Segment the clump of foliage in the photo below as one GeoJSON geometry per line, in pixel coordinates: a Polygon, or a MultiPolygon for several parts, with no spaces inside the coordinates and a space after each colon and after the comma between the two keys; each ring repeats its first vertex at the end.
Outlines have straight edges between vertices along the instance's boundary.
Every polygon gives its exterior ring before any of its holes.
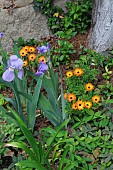
{"type": "Polygon", "coordinates": [[[87,29],[91,22],[91,18],[92,2],[91,0],[83,1],[70,1],[66,2],[66,7],[67,11],[65,12],[63,9],[56,6],[54,4],[52,0],[46,0],[48,1],[42,0],[34,0],[34,6],[35,10],[39,10],[45,15],[48,17],[48,26],[52,31],[54,33],[60,32],[57,34],[64,36],[66,33],[67,37],[70,37],[70,32],[72,36],[79,32],[82,33],[87,29]]]}
{"type": "Polygon", "coordinates": [[[54,66],[57,66],[61,64],[65,64],[64,65],[69,63],[70,58],[71,54],[75,54],[76,50],[74,48],[73,43],[72,45],[69,41],[63,40],[58,40],[58,44],[57,47],[53,47],[51,51],[51,57],[52,55],[51,59],[52,57],[52,62],[54,66]]]}

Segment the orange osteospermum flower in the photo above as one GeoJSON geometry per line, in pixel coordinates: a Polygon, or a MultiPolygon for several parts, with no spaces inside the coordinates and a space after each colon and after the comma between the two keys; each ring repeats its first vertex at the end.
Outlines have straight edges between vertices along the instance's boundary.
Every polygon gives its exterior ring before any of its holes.
{"type": "Polygon", "coordinates": [[[89,83],[85,85],[86,92],[87,91],[91,91],[95,88],[94,87],[92,83],[89,83]]]}
{"type": "Polygon", "coordinates": [[[44,56],[42,56],[38,58],[38,62],[40,63],[41,62],[46,63],[46,60],[44,56]]]}
{"type": "Polygon", "coordinates": [[[76,100],[76,96],[72,93],[69,93],[67,96],[68,101],[70,102],[74,100],[76,100]]]}
{"type": "Polygon", "coordinates": [[[90,109],[92,106],[92,102],[88,101],[86,101],[85,103],[84,101],[85,108],[90,109]]]}
{"type": "Polygon", "coordinates": [[[35,48],[31,46],[30,46],[28,50],[30,53],[31,53],[35,52],[35,48]]]}
{"type": "Polygon", "coordinates": [[[22,48],[19,53],[20,53],[20,56],[26,56],[27,54],[26,50],[22,48]]]}
{"type": "Polygon", "coordinates": [[[23,49],[27,52],[29,52],[29,46],[26,46],[21,49],[23,49]]]}
{"type": "Polygon", "coordinates": [[[67,77],[69,78],[73,76],[73,72],[71,71],[67,71],[66,74],[67,77]]]}
{"type": "Polygon", "coordinates": [[[81,75],[85,72],[80,68],[76,68],[73,73],[75,74],[73,75],[79,76],[83,76],[81,75]]]}
{"type": "Polygon", "coordinates": [[[68,97],[67,93],[64,93],[64,99],[67,99],[67,95],[68,97]]]}
{"type": "Polygon", "coordinates": [[[34,61],[36,59],[36,55],[34,54],[30,54],[28,57],[29,61],[34,61]]]}
{"type": "Polygon", "coordinates": [[[79,100],[76,102],[78,110],[83,110],[84,108],[84,102],[81,100],[79,100]]]}
{"type": "Polygon", "coordinates": [[[95,103],[98,103],[100,100],[100,96],[96,95],[92,97],[92,101],[95,103]]]}
{"type": "Polygon", "coordinates": [[[78,108],[77,107],[77,103],[76,102],[72,104],[72,108],[73,110],[77,110],[78,108]]]}
{"type": "Polygon", "coordinates": [[[23,66],[26,67],[28,65],[28,61],[26,60],[23,61],[23,66]]]}

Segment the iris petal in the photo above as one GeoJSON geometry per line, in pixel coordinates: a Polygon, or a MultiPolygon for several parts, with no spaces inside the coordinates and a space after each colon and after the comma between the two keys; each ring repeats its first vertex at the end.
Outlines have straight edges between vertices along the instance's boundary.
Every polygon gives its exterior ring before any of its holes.
{"type": "Polygon", "coordinates": [[[48,70],[48,65],[42,62],[41,61],[38,69],[38,71],[40,71],[44,72],[48,70]]]}
{"type": "Polygon", "coordinates": [[[35,75],[40,76],[44,74],[48,69],[48,65],[42,62],[41,61],[38,69],[36,73],[35,74],[35,75]]]}
{"type": "Polygon", "coordinates": [[[50,44],[49,44],[46,46],[37,47],[37,49],[41,54],[45,54],[44,53],[49,51],[50,49],[50,44]]]}
{"type": "Polygon", "coordinates": [[[22,80],[23,72],[22,68],[21,70],[18,71],[18,78],[22,80]]]}
{"type": "Polygon", "coordinates": [[[4,81],[11,82],[13,79],[14,81],[14,69],[11,70],[11,68],[9,68],[3,73],[2,78],[4,81]]]}
{"type": "Polygon", "coordinates": [[[44,74],[44,72],[38,71],[34,74],[37,76],[40,76],[44,74]]]}
{"type": "Polygon", "coordinates": [[[23,63],[22,59],[18,58],[15,60],[11,60],[11,63],[10,63],[12,67],[13,67],[18,70],[19,69],[21,69],[23,65],[23,63]]]}
{"type": "Polygon", "coordinates": [[[19,58],[15,55],[11,55],[10,58],[10,60],[15,60],[19,58]]]}

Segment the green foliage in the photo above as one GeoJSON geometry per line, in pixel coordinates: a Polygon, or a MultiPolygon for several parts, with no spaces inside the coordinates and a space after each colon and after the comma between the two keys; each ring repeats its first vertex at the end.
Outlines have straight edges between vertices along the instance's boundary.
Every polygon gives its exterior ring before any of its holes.
{"type": "Polygon", "coordinates": [[[0,96],[0,105],[3,105],[5,103],[4,98],[4,97],[1,93],[0,96]]]}
{"type": "Polygon", "coordinates": [[[67,118],[67,114],[65,114],[65,103],[63,97],[62,99],[63,93],[62,86],[61,89],[61,95],[58,94],[58,75],[56,72],[55,74],[52,67],[50,68],[49,69],[49,75],[50,73],[49,77],[46,76],[44,77],[42,85],[47,93],[47,96],[45,96],[42,94],[41,93],[40,99],[38,103],[38,107],[42,110],[45,117],[47,117],[50,122],[56,127],[57,127],[64,122],[67,118]],[[64,108],[64,110],[61,110],[61,108],[64,108]]]}
{"type": "Polygon", "coordinates": [[[76,51],[71,43],[68,42],[70,41],[62,40],[58,40],[58,47],[57,48],[53,47],[51,51],[52,53],[51,57],[52,55],[52,62],[54,66],[57,66],[61,64],[68,64],[69,63],[70,55],[75,53],[76,51]]]}
{"type": "MultiPolygon", "coordinates": [[[[22,134],[22,132],[21,132],[19,127],[14,123],[12,122],[11,117],[9,120],[9,116],[7,116],[2,113],[0,113],[0,160],[3,155],[5,157],[7,152],[9,151],[11,152],[9,148],[4,147],[7,142],[17,141],[21,141],[25,139],[25,138],[22,134]]],[[[15,164],[11,164],[11,167],[15,166],[13,165],[15,164]]],[[[2,159],[0,163],[1,165],[2,161],[2,159]]]]}
{"type": "MultiPolygon", "coordinates": [[[[51,140],[48,146],[47,150],[45,150],[45,146],[44,148],[39,141],[38,145],[32,134],[30,130],[28,129],[23,121],[15,111],[8,106],[8,108],[13,115],[17,122],[24,135],[28,142],[31,148],[29,148],[25,142],[12,142],[5,145],[7,146],[11,146],[23,149],[28,155],[29,156],[28,160],[24,161],[22,161],[16,164],[16,165],[20,167],[23,166],[30,168],[36,168],[37,170],[39,169],[46,170],[45,165],[49,166],[50,169],[52,169],[51,166],[48,161],[48,157],[53,147],[53,143],[60,130],[70,121],[68,120],[64,121],[57,129],[56,132],[51,139],[51,140]]],[[[6,111],[6,109],[4,113],[5,115],[6,111]]]]}
{"type": "Polygon", "coordinates": [[[25,40],[21,37],[20,36],[16,42],[15,40],[16,45],[20,48],[19,49],[23,46],[33,46],[38,44],[36,40],[33,38],[29,40],[25,40]]]}
{"type": "Polygon", "coordinates": [[[66,7],[67,11],[65,13],[63,9],[58,7],[54,5],[52,0],[46,0],[48,1],[42,0],[34,0],[34,8],[35,10],[39,10],[45,15],[48,17],[48,25],[50,29],[51,29],[53,33],[57,33],[59,31],[62,38],[64,37],[64,34],[66,34],[66,37],[69,38],[75,34],[79,32],[82,33],[84,33],[87,27],[90,25],[91,19],[92,1],[90,0],[80,2],[82,1],[73,2],[75,1],[69,1],[66,3],[66,7]],[[73,34],[69,34],[70,31],[73,34]],[[62,36],[61,34],[62,32],[62,36]]]}

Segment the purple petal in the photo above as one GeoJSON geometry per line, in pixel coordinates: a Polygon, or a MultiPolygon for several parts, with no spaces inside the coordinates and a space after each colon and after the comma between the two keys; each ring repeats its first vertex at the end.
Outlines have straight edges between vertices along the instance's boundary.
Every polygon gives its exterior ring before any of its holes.
{"type": "Polygon", "coordinates": [[[15,55],[11,55],[10,58],[10,60],[15,60],[19,58],[15,55]]]}
{"type": "Polygon", "coordinates": [[[49,52],[50,48],[50,44],[47,45],[47,49],[49,52]]]}
{"type": "Polygon", "coordinates": [[[38,71],[44,72],[48,70],[48,65],[42,62],[41,61],[38,69],[38,71]]]}
{"type": "Polygon", "coordinates": [[[14,69],[10,68],[9,68],[3,73],[2,78],[4,81],[10,82],[14,80],[14,69]]]}
{"type": "Polygon", "coordinates": [[[22,80],[23,72],[22,68],[21,70],[18,71],[18,78],[22,80]]]}
{"type": "Polygon", "coordinates": [[[50,44],[49,44],[46,46],[37,47],[37,49],[41,54],[45,54],[44,53],[49,51],[50,49],[50,44]]]}
{"type": "Polygon", "coordinates": [[[42,62],[41,61],[38,69],[36,73],[35,74],[35,75],[40,76],[44,74],[48,69],[48,65],[42,62]]]}
{"type": "Polygon", "coordinates": [[[5,35],[2,31],[0,34],[0,38],[3,38],[5,35]]]}
{"type": "Polygon", "coordinates": [[[17,59],[11,60],[11,63],[10,61],[11,66],[18,70],[19,69],[21,69],[23,65],[23,63],[22,59],[18,58],[17,59]]]}
{"type": "Polygon", "coordinates": [[[37,70],[38,71],[34,74],[37,76],[40,76],[44,74],[45,73],[37,70]]]}

